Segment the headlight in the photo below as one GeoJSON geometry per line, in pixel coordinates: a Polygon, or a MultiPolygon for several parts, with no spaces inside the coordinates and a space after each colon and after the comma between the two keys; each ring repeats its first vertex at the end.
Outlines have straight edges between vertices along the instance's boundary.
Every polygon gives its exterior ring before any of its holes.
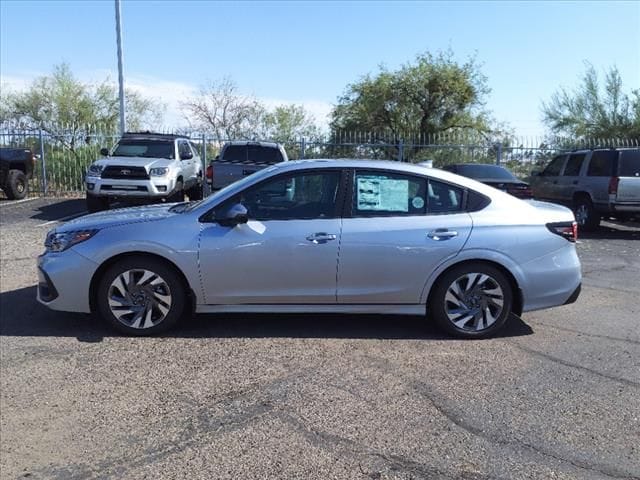
{"type": "Polygon", "coordinates": [[[103,165],[95,164],[91,164],[88,168],[87,173],[87,177],[100,177],[101,173],[104,168],[104,166],[103,165]]]}
{"type": "Polygon", "coordinates": [[[49,232],[46,238],[45,243],[46,250],[50,252],[61,252],[71,247],[72,246],[85,241],[94,236],[99,230],[95,229],[83,230],[64,232],[61,233],[49,232]]]}
{"type": "Polygon", "coordinates": [[[166,175],[169,171],[169,167],[163,167],[159,168],[151,168],[149,172],[150,176],[162,176],[166,175]]]}

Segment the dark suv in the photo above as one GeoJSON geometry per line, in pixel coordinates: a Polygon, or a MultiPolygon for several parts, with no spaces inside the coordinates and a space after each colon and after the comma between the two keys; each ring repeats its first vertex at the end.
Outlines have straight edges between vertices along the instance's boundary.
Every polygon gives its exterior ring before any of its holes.
{"type": "Polygon", "coordinates": [[[583,150],[566,153],[556,156],[542,172],[532,172],[531,187],[535,198],[562,204],[572,207],[579,225],[583,230],[594,230],[599,224],[602,216],[613,217],[623,221],[636,217],[640,219],[640,148],[620,148],[618,149],[605,149],[583,150]]]}

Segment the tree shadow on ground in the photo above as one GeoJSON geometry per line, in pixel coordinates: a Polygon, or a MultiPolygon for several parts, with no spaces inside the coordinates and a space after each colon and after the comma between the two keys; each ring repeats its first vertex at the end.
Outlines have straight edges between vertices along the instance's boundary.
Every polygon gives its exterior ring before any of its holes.
{"type": "MultiPolygon", "coordinates": [[[[309,314],[199,314],[185,319],[174,329],[162,336],[169,338],[296,338],[393,339],[451,340],[420,316],[385,315],[309,314]]],[[[35,301],[36,287],[32,286],[0,293],[0,336],[34,336],[74,337],[83,342],[100,342],[104,337],[121,336],[92,315],[51,311],[35,301]]],[[[497,337],[513,337],[533,334],[532,328],[513,314],[506,326],[497,337]]]]}

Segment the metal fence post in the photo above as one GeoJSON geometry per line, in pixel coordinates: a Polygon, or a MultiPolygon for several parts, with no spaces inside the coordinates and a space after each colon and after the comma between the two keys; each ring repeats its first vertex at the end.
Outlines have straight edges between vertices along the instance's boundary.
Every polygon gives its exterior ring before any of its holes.
{"type": "Polygon", "coordinates": [[[403,140],[400,140],[398,146],[398,160],[399,162],[403,162],[404,160],[404,151],[403,153],[404,147],[403,140]]]}
{"type": "Polygon", "coordinates": [[[203,179],[201,188],[202,190],[203,196],[205,195],[207,182],[206,181],[207,159],[207,140],[206,133],[202,133],[202,153],[201,158],[203,165],[203,179]]]}
{"type": "Polygon", "coordinates": [[[46,160],[44,146],[43,137],[43,133],[42,129],[39,129],[39,140],[40,156],[42,176],[42,184],[43,196],[46,196],[48,188],[46,166],[46,160]]]}
{"type": "Polygon", "coordinates": [[[503,146],[501,142],[498,142],[496,145],[496,165],[501,165],[502,159],[502,148],[503,146]]]}
{"type": "Polygon", "coordinates": [[[302,137],[300,141],[300,159],[305,159],[306,141],[305,137],[302,137]]]}

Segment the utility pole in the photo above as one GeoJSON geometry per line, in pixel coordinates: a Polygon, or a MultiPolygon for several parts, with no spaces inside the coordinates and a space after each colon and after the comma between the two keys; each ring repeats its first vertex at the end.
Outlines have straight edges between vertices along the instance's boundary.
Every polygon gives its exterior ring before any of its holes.
{"type": "Polygon", "coordinates": [[[121,23],[121,17],[120,0],[115,0],[116,27],[117,43],[118,78],[119,86],[120,130],[121,136],[126,131],[125,112],[124,80],[123,65],[121,23]]]}

